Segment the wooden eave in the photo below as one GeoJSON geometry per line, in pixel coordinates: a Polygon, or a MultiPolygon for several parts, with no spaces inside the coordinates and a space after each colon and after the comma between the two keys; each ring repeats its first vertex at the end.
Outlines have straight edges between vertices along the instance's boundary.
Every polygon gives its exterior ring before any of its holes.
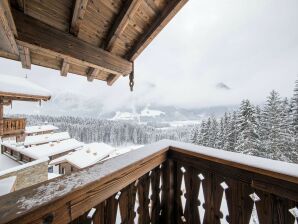
{"type": "Polygon", "coordinates": [[[53,0],[49,1],[27,0],[2,0],[0,4],[0,57],[21,61],[23,68],[30,69],[32,64],[59,70],[62,77],[70,73],[86,76],[89,82],[95,79],[106,81],[111,86],[119,77],[129,75],[133,69],[133,62],[188,0],[121,0],[117,1],[111,0],[53,0]]]}
{"type": "Polygon", "coordinates": [[[14,93],[4,92],[0,91],[0,101],[3,102],[10,102],[14,100],[19,101],[32,101],[34,102],[43,100],[44,101],[50,100],[51,96],[48,96],[32,95],[18,93],[14,93]]]}

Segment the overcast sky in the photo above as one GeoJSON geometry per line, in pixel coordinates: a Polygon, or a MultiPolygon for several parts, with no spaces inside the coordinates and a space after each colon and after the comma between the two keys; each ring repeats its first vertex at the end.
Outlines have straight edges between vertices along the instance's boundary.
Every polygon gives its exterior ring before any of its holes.
{"type": "Polygon", "coordinates": [[[256,103],[262,103],[272,89],[276,89],[283,96],[291,96],[295,80],[298,72],[298,0],[190,0],[185,6],[138,58],[135,63],[135,92],[129,93],[128,78],[122,78],[115,83],[113,87],[108,87],[103,81],[88,82],[85,77],[69,74],[67,78],[61,77],[59,71],[33,66],[31,70],[22,70],[20,62],[15,62],[0,58],[0,73],[21,76],[28,74],[29,79],[49,89],[55,94],[63,92],[74,92],[94,97],[103,103],[104,107],[111,110],[116,109],[117,106],[126,105],[133,101],[137,103],[154,103],[192,108],[219,105],[239,104],[241,99],[247,98],[256,103]]]}

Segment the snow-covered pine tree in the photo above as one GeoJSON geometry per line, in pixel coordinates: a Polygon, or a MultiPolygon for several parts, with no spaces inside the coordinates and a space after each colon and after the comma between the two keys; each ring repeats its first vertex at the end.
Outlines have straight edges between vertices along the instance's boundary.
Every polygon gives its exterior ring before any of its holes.
{"type": "Polygon", "coordinates": [[[237,128],[238,136],[235,151],[244,153],[248,154],[257,155],[260,153],[258,151],[260,143],[259,138],[259,134],[258,134],[255,110],[254,106],[251,104],[249,100],[243,100],[240,106],[238,114],[237,124],[237,128]]]}
{"type": "Polygon", "coordinates": [[[223,149],[229,151],[235,151],[235,148],[237,140],[237,114],[235,110],[232,115],[230,114],[228,115],[228,119],[227,121],[225,135],[226,135],[224,144],[223,149]]]}
{"type": "Polygon", "coordinates": [[[199,128],[196,124],[192,129],[190,133],[189,141],[194,144],[197,144],[198,134],[199,136],[199,130],[198,130],[199,128]]]}
{"type": "Polygon", "coordinates": [[[292,132],[293,136],[293,144],[291,156],[292,161],[298,163],[298,78],[295,82],[294,93],[292,98],[290,108],[291,106],[290,115],[291,123],[290,128],[292,132]]]}
{"type": "Polygon", "coordinates": [[[282,155],[281,159],[285,161],[294,162],[295,160],[295,154],[294,143],[295,145],[294,139],[294,135],[293,131],[291,127],[292,120],[290,115],[291,111],[290,105],[288,99],[286,98],[282,101],[281,106],[281,146],[280,150],[283,155],[282,155]]]}
{"type": "Polygon", "coordinates": [[[281,100],[279,94],[274,90],[270,92],[263,110],[261,122],[262,130],[262,147],[264,150],[267,156],[272,159],[281,159],[282,151],[281,153],[282,143],[282,132],[281,128],[282,124],[282,119],[281,100]]]}
{"type": "Polygon", "coordinates": [[[208,146],[213,148],[217,148],[217,147],[219,140],[218,142],[219,128],[219,124],[214,115],[213,117],[212,115],[211,119],[210,136],[210,140],[208,146]]]}

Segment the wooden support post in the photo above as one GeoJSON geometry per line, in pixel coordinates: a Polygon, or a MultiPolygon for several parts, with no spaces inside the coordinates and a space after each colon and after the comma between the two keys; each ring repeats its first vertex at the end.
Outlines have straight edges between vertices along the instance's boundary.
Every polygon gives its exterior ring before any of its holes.
{"type": "Polygon", "coordinates": [[[63,59],[60,74],[61,72],[61,76],[65,76],[66,77],[69,71],[69,69],[70,65],[66,59],[63,59]]]}
{"type": "Polygon", "coordinates": [[[30,51],[28,47],[20,46],[19,44],[19,49],[20,59],[22,64],[22,68],[29,69],[31,69],[31,62],[30,51]]]}
{"type": "Polygon", "coordinates": [[[91,82],[93,81],[95,77],[99,75],[101,71],[99,70],[101,69],[95,68],[90,68],[87,74],[87,80],[91,82]]]}
{"type": "Polygon", "coordinates": [[[118,75],[110,74],[107,79],[107,84],[110,86],[112,86],[115,82],[120,76],[121,75],[118,75]]]}

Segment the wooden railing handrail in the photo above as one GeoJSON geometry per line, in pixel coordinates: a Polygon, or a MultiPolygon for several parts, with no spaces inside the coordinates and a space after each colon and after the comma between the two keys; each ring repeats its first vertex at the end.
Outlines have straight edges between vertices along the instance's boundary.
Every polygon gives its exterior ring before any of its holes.
{"type": "Polygon", "coordinates": [[[167,159],[168,147],[167,142],[163,141],[143,147],[141,150],[137,150],[113,158],[71,174],[56,178],[37,185],[14,192],[0,197],[0,224],[9,223],[29,223],[50,213],[58,213],[62,217],[58,223],[65,223],[69,222],[82,214],[82,211],[86,211],[99,203],[103,201],[129,184],[135,181],[154,168],[162,163],[167,159]]]}
{"type": "Polygon", "coordinates": [[[3,117],[3,120],[25,120],[27,119],[23,117],[21,118],[17,118],[13,117],[9,118],[11,117],[3,117]]]}
{"type": "Polygon", "coordinates": [[[289,198],[298,201],[298,164],[292,164],[229,152],[167,140],[163,140],[134,151],[103,162],[69,175],[52,180],[0,197],[0,224],[5,223],[25,223],[36,220],[49,214],[54,213],[62,218],[57,223],[66,223],[71,221],[125,187],[168,159],[175,161],[180,161],[191,166],[200,166],[200,169],[222,173],[249,184],[254,188],[262,190],[289,198]]]}

